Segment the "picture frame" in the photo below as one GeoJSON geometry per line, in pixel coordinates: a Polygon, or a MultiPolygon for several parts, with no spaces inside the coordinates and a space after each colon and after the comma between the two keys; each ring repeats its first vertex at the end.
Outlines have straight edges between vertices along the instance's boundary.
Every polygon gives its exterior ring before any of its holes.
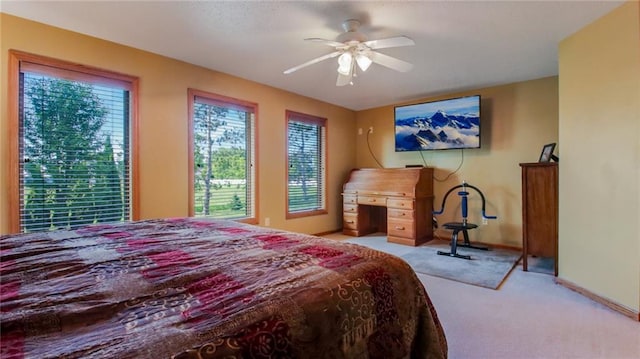
{"type": "Polygon", "coordinates": [[[542,150],[540,155],[539,162],[549,162],[553,159],[555,160],[557,157],[553,155],[553,153],[555,149],[556,143],[551,143],[543,146],[542,150]]]}

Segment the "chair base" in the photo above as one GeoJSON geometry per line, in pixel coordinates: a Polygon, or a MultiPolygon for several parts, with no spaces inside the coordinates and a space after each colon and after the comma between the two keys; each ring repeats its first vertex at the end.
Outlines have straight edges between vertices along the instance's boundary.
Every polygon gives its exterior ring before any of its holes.
{"type": "Polygon", "coordinates": [[[460,247],[475,249],[480,250],[489,250],[488,247],[472,245],[469,240],[468,229],[477,228],[477,225],[468,223],[466,224],[454,222],[452,223],[446,223],[444,227],[453,231],[450,245],[451,249],[451,252],[438,251],[437,254],[442,255],[469,260],[471,260],[471,255],[462,255],[457,253],[457,248],[460,247]],[[458,235],[460,231],[462,231],[464,242],[458,245],[458,235]]]}
{"type": "Polygon", "coordinates": [[[437,251],[438,256],[439,255],[443,255],[451,257],[459,258],[468,260],[472,259],[470,255],[463,255],[456,253],[447,252],[441,251],[437,251]]]}

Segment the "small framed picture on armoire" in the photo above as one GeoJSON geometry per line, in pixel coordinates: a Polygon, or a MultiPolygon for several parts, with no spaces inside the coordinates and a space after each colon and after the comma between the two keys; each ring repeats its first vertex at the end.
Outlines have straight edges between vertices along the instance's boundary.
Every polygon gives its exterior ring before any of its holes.
{"type": "Polygon", "coordinates": [[[556,143],[552,143],[544,145],[542,151],[540,155],[539,162],[550,162],[551,160],[556,158],[553,154],[553,153],[555,149],[556,143]]]}

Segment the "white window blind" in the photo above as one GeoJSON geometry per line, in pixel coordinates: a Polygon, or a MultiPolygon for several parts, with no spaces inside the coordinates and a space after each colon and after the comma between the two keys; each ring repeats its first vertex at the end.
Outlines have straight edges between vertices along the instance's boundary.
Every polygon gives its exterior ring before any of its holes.
{"type": "Polygon", "coordinates": [[[194,215],[199,216],[207,216],[217,218],[250,218],[255,216],[255,167],[254,163],[255,151],[255,108],[238,103],[200,96],[193,96],[193,156],[194,168],[193,199],[194,215]]]}
{"type": "Polygon", "coordinates": [[[19,96],[20,230],[26,232],[60,229],[72,229],[86,224],[116,222],[130,220],[130,170],[129,129],[131,101],[127,84],[82,73],[75,75],[73,71],[30,64],[21,67],[19,96]]]}
{"type": "Polygon", "coordinates": [[[287,214],[315,212],[326,210],[325,197],[326,125],[326,119],[288,111],[287,116],[287,160],[288,164],[287,185],[287,214]]]}

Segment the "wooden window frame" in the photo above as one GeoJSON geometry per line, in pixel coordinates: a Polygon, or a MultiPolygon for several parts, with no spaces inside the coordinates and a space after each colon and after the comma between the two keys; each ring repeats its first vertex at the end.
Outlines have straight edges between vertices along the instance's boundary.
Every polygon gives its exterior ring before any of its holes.
{"type": "Polygon", "coordinates": [[[328,192],[327,184],[328,172],[328,120],[324,118],[294,111],[286,109],[285,114],[285,162],[285,219],[291,219],[328,214],[329,205],[327,192],[328,192]],[[290,119],[294,119],[298,121],[314,125],[320,126],[324,129],[323,134],[324,151],[323,162],[322,198],[323,208],[317,209],[292,212],[289,211],[289,141],[288,137],[289,129],[289,123],[290,119]]]}
{"type": "Polygon", "coordinates": [[[191,217],[195,215],[195,192],[194,183],[195,179],[194,166],[194,128],[193,123],[194,109],[194,105],[196,97],[202,98],[206,99],[209,103],[236,109],[251,109],[254,115],[253,128],[253,176],[252,180],[253,184],[253,213],[247,218],[232,219],[238,222],[253,224],[258,224],[259,198],[259,183],[258,179],[259,157],[259,153],[258,148],[259,138],[257,129],[259,116],[258,111],[258,104],[251,102],[195,89],[188,88],[188,127],[189,131],[188,148],[188,175],[189,179],[188,194],[189,206],[188,215],[191,217]]]}
{"type": "Polygon", "coordinates": [[[7,161],[8,189],[9,233],[20,233],[20,176],[19,121],[20,75],[21,67],[26,67],[31,71],[44,72],[61,78],[77,80],[91,80],[91,82],[106,85],[125,85],[131,94],[131,102],[129,127],[130,133],[130,141],[129,146],[131,167],[130,172],[130,212],[131,220],[140,220],[139,200],[138,137],[138,97],[139,79],[136,77],[112,71],[15,50],[9,50],[8,109],[8,151],[9,161],[7,161]]]}

